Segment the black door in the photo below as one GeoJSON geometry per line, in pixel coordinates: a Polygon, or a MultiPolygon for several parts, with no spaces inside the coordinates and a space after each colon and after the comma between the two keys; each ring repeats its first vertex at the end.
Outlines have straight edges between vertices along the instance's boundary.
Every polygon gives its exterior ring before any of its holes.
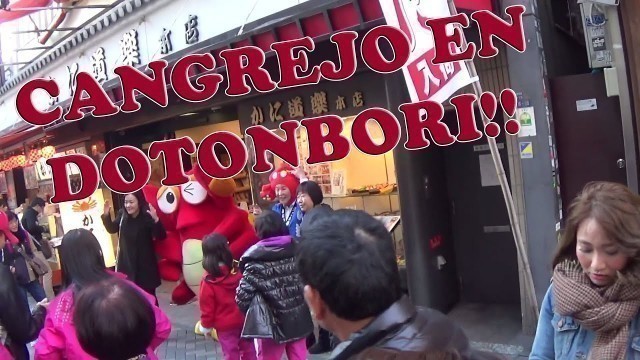
{"type": "MultiPolygon", "coordinates": [[[[520,301],[517,253],[501,188],[497,180],[496,171],[488,148],[486,136],[472,143],[455,143],[444,148],[444,159],[450,205],[452,232],[454,241],[456,262],[460,288],[461,300],[466,302],[516,304],[520,301]]],[[[500,153],[505,171],[509,175],[508,157],[503,130],[496,140],[501,148],[500,153]]],[[[445,121],[452,129],[453,135],[458,132],[455,112],[449,111],[445,116],[445,121]]],[[[480,125],[480,114],[476,113],[476,119],[480,125]]]]}
{"type": "Polygon", "coordinates": [[[618,97],[607,97],[603,73],[591,73],[555,78],[551,80],[551,94],[559,164],[560,186],[564,214],[573,199],[581,190],[588,181],[609,181],[627,184],[624,160],[624,145],[620,111],[618,97]]]}

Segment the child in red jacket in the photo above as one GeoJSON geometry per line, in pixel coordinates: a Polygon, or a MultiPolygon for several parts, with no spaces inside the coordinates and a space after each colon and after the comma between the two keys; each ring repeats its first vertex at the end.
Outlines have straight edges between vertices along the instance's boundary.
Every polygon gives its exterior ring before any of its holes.
{"type": "Polygon", "coordinates": [[[236,291],[242,276],[234,266],[232,253],[230,251],[227,239],[221,234],[214,233],[206,236],[202,242],[203,258],[203,267],[206,272],[201,282],[199,299],[201,314],[201,325],[203,333],[210,334],[212,329],[216,330],[225,360],[256,360],[256,355],[253,341],[241,339],[241,334],[244,323],[244,316],[240,311],[235,300],[236,291]]]}

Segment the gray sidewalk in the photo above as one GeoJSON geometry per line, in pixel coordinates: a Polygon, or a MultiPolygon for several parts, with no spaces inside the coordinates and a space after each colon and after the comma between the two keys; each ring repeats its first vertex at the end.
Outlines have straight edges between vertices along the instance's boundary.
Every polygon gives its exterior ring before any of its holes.
{"type": "MultiPolygon", "coordinates": [[[[172,332],[170,338],[158,348],[157,352],[159,359],[174,360],[188,360],[223,359],[222,351],[218,343],[211,339],[196,335],[194,331],[194,328],[199,316],[198,302],[180,306],[174,306],[170,305],[170,293],[174,284],[163,282],[162,286],[158,290],[157,295],[161,307],[172,321],[172,332]]],[[[308,358],[312,360],[323,360],[328,359],[328,354],[324,355],[313,355],[308,358]]]]}
{"type": "Polygon", "coordinates": [[[167,283],[163,282],[162,286],[157,290],[157,295],[160,306],[170,318],[172,323],[172,331],[169,339],[160,346],[156,352],[160,359],[180,359],[185,360],[198,359],[223,359],[222,354],[219,344],[210,338],[206,338],[195,334],[194,329],[195,325],[198,320],[199,312],[197,302],[181,306],[170,305],[170,293],[174,285],[173,283],[167,283]]]}
{"type": "MultiPolygon", "coordinates": [[[[461,304],[448,315],[461,325],[469,337],[473,347],[483,350],[497,353],[504,355],[506,359],[515,359],[522,360],[528,358],[533,338],[521,334],[519,322],[514,320],[518,318],[518,308],[514,308],[499,306],[484,306],[468,304],[461,304]]],[[[169,283],[164,283],[158,291],[158,299],[162,308],[172,320],[173,330],[170,339],[159,348],[157,353],[161,359],[197,359],[223,359],[221,350],[218,343],[210,339],[195,335],[194,326],[198,320],[199,312],[197,302],[181,306],[170,306],[170,292],[173,285],[169,283]]],[[[329,359],[328,354],[309,356],[310,360],[320,360],[329,359]]]]}
{"type": "MultiPolygon", "coordinates": [[[[471,340],[472,346],[486,351],[490,351],[504,355],[506,359],[515,359],[522,360],[528,358],[532,341],[532,337],[522,335],[519,329],[519,324],[513,320],[515,316],[511,312],[517,313],[518,309],[510,309],[498,306],[483,306],[463,304],[457,307],[449,316],[461,325],[471,340]]],[[[161,307],[172,321],[172,331],[170,337],[157,350],[158,358],[164,360],[188,360],[223,359],[221,348],[216,341],[195,334],[194,328],[199,316],[198,302],[180,306],[170,306],[170,293],[175,284],[164,282],[157,292],[158,299],[161,307]]],[[[329,358],[328,354],[321,355],[310,355],[309,360],[325,360],[329,358]]],[[[33,347],[29,349],[33,354],[33,347]]]]}

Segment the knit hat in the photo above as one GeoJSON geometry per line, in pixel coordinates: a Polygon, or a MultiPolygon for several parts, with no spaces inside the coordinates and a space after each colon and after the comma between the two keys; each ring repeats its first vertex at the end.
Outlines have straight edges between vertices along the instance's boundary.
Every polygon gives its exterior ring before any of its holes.
{"type": "Polygon", "coordinates": [[[5,212],[0,211],[0,232],[4,233],[7,241],[11,244],[18,244],[19,240],[13,234],[10,230],[9,227],[9,221],[7,216],[5,212]]]}
{"type": "Polygon", "coordinates": [[[295,201],[295,194],[301,180],[295,175],[294,170],[288,163],[281,163],[269,177],[269,184],[262,187],[260,195],[267,200],[272,200],[275,196],[275,189],[277,185],[283,185],[288,188],[291,194],[291,202],[295,201]]]}

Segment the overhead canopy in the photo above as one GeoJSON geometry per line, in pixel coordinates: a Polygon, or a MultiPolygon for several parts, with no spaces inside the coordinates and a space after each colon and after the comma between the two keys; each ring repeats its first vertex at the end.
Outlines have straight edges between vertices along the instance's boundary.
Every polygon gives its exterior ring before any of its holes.
{"type": "Polygon", "coordinates": [[[478,10],[493,10],[492,0],[453,0],[457,8],[462,9],[475,11],[478,10]]]}
{"type": "Polygon", "coordinates": [[[0,150],[3,151],[25,140],[35,136],[45,136],[43,129],[40,127],[35,127],[25,122],[22,122],[13,129],[8,131],[0,137],[0,150]]]}
{"type": "MultiPolygon", "coordinates": [[[[0,24],[14,20],[38,11],[38,8],[47,7],[55,0],[10,0],[7,9],[9,10],[0,10],[0,24]]],[[[492,0],[453,0],[457,8],[468,10],[493,10],[492,0]]],[[[56,0],[54,2],[61,3],[69,0],[56,0]]]]}

